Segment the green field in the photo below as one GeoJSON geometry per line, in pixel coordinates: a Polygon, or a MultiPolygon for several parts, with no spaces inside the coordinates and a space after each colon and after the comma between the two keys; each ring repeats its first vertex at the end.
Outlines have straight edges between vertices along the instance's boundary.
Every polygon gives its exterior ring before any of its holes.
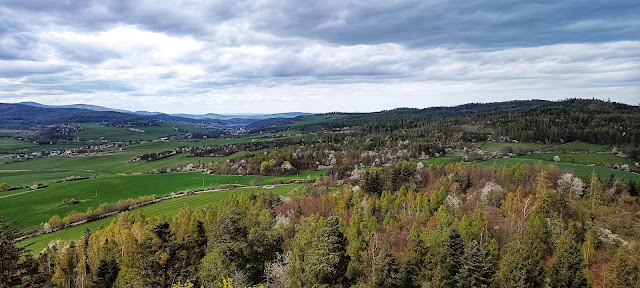
{"type": "Polygon", "coordinates": [[[0,153],[15,153],[23,149],[27,149],[31,152],[42,150],[43,149],[38,149],[38,145],[14,139],[0,139],[0,153]]]}
{"type": "Polygon", "coordinates": [[[62,150],[66,149],[77,148],[81,145],[60,145],[56,144],[52,145],[46,144],[38,145],[31,143],[14,139],[0,139],[0,154],[17,153],[25,149],[30,153],[33,152],[39,152],[43,150],[62,150]]]}
{"type": "Polygon", "coordinates": [[[543,150],[543,152],[563,153],[576,152],[607,152],[612,151],[610,147],[582,142],[572,142],[560,145],[543,150]]]}
{"type": "MultiPolygon", "coordinates": [[[[166,200],[136,209],[131,211],[134,215],[139,214],[143,214],[148,217],[152,216],[169,217],[179,212],[183,207],[188,206],[192,209],[200,209],[210,205],[218,205],[231,195],[243,195],[258,192],[263,190],[281,195],[285,195],[294,189],[299,189],[302,185],[285,185],[275,188],[266,190],[261,188],[255,188],[231,190],[205,193],[166,200]]],[[[24,246],[32,243],[30,248],[34,254],[38,254],[51,241],[56,240],[69,241],[77,239],[81,237],[86,229],[90,229],[93,233],[102,226],[108,226],[118,216],[113,216],[68,228],[55,232],[34,237],[21,242],[20,245],[24,246]]]]}
{"type": "Polygon", "coordinates": [[[143,126],[131,127],[134,128],[143,130],[147,133],[140,133],[129,131],[128,128],[122,128],[106,126],[98,123],[79,124],[83,129],[72,133],[72,136],[79,138],[80,141],[99,141],[104,138],[112,142],[122,142],[138,140],[158,139],[162,137],[183,135],[187,133],[202,132],[203,129],[194,125],[171,122],[163,122],[156,126],[143,126]],[[183,131],[177,131],[174,129],[185,130],[183,131]]]}
{"type": "Polygon", "coordinates": [[[124,173],[150,173],[155,168],[173,168],[190,164],[207,163],[225,161],[230,158],[249,153],[256,153],[260,152],[239,152],[226,157],[217,158],[211,157],[188,157],[185,153],[155,161],[142,163],[129,163],[130,160],[143,154],[171,150],[183,146],[205,146],[220,145],[244,142],[253,138],[245,138],[223,139],[211,139],[196,141],[174,141],[168,142],[160,141],[131,145],[124,148],[127,150],[115,151],[108,155],[75,158],[59,157],[51,157],[4,164],[0,164],[0,183],[6,183],[14,187],[26,186],[38,182],[47,184],[70,176],[97,177],[112,176],[124,173]]]}
{"type": "Polygon", "coordinates": [[[607,165],[618,164],[620,165],[627,164],[633,167],[634,163],[629,159],[620,157],[616,155],[607,153],[540,153],[538,154],[533,154],[518,156],[518,158],[538,159],[540,160],[553,161],[554,156],[560,156],[560,162],[572,163],[589,165],[593,164],[602,166],[603,165],[607,165]]]}
{"type": "MultiPolygon", "coordinates": [[[[81,212],[85,212],[89,208],[96,209],[101,203],[113,203],[122,199],[135,198],[141,196],[154,194],[159,196],[188,189],[201,189],[207,187],[216,187],[220,184],[238,184],[248,186],[255,176],[211,175],[195,172],[175,172],[157,175],[151,174],[107,177],[53,184],[49,187],[33,191],[23,190],[13,191],[0,195],[0,208],[2,214],[19,223],[19,228],[27,228],[36,226],[43,222],[48,221],[51,216],[56,215],[63,217],[73,210],[81,212]],[[72,198],[81,202],[77,204],[61,206],[62,200],[72,198]]],[[[262,184],[269,184],[278,179],[284,181],[298,178],[305,179],[309,176],[315,178],[324,173],[322,170],[309,173],[283,177],[262,177],[262,184]]]]}
{"type": "Polygon", "coordinates": [[[498,152],[504,147],[509,146],[513,148],[513,152],[517,154],[522,154],[539,150],[552,146],[547,144],[529,143],[514,143],[500,142],[496,142],[486,141],[479,149],[490,152],[498,152]]]}
{"type": "Polygon", "coordinates": [[[560,169],[572,171],[575,175],[590,175],[594,172],[598,174],[602,178],[607,178],[612,174],[617,178],[623,179],[626,181],[636,181],[640,179],[640,175],[615,169],[595,166],[590,166],[579,164],[559,162],[548,161],[515,157],[517,158],[497,159],[485,161],[478,163],[482,167],[492,167],[494,164],[498,166],[507,165],[513,165],[520,163],[530,165],[536,165],[541,162],[544,165],[555,165],[560,169]]]}
{"type": "Polygon", "coordinates": [[[33,134],[33,132],[32,131],[24,130],[14,130],[4,129],[0,129],[0,137],[24,137],[33,134]]]}
{"type": "Polygon", "coordinates": [[[419,161],[425,164],[437,164],[435,163],[441,164],[445,164],[451,162],[451,157],[449,156],[445,156],[441,157],[437,157],[424,160],[419,161]]]}

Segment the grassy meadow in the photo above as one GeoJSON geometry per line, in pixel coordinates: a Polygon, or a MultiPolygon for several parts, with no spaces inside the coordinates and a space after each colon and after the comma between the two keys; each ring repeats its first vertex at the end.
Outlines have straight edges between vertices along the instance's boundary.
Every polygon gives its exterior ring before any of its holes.
{"type": "Polygon", "coordinates": [[[518,156],[518,158],[537,159],[539,160],[552,161],[555,156],[560,157],[560,162],[572,163],[589,165],[593,164],[602,166],[603,165],[610,165],[617,164],[621,165],[626,164],[633,166],[634,162],[627,158],[623,158],[613,154],[607,153],[539,153],[537,154],[533,154],[518,156]]]}
{"type": "MultiPolygon", "coordinates": [[[[225,161],[230,158],[250,153],[257,153],[261,151],[249,152],[240,152],[224,157],[189,157],[185,154],[180,154],[152,162],[128,163],[132,159],[145,153],[155,153],[170,150],[184,146],[194,146],[198,147],[238,143],[246,141],[250,141],[255,138],[244,137],[246,138],[230,138],[163,142],[163,141],[149,142],[127,146],[122,149],[111,149],[110,154],[95,156],[71,158],[61,156],[36,159],[26,161],[0,164],[0,183],[6,183],[13,187],[29,186],[36,182],[48,184],[65,178],[69,176],[96,177],[114,176],[119,174],[150,173],[156,168],[174,168],[191,164],[218,162],[225,161]]],[[[257,140],[263,141],[269,138],[257,140]]]]}
{"type": "MultiPolygon", "coordinates": [[[[94,209],[103,203],[114,203],[122,199],[135,198],[145,195],[155,195],[160,196],[189,189],[216,188],[221,184],[238,184],[248,186],[256,176],[214,175],[210,175],[197,172],[173,172],[162,174],[126,175],[122,176],[106,177],[53,184],[49,187],[32,191],[26,190],[13,191],[0,195],[0,206],[4,215],[17,222],[20,228],[27,228],[36,226],[47,221],[53,215],[65,216],[72,211],[86,212],[89,208],[94,209]],[[81,202],[73,205],[60,205],[64,199],[74,199],[81,202]]],[[[322,170],[309,173],[283,177],[262,177],[262,184],[269,184],[276,180],[286,181],[297,178],[305,179],[309,176],[315,178],[324,173],[322,170]]]]}
{"type": "Polygon", "coordinates": [[[485,161],[478,163],[482,167],[492,167],[494,164],[498,166],[507,165],[514,165],[519,163],[531,165],[536,165],[541,162],[544,165],[554,165],[561,169],[570,171],[577,175],[590,175],[595,172],[599,175],[601,179],[608,178],[612,173],[615,177],[624,179],[626,181],[637,181],[640,177],[640,175],[635,173],[627,172],[615,169],[596,166],[591,166],[572,163],[556,162],[516,157],[515,158],[501,159],[497,159],[485,161]]]}
{"type": "Polygon", "coordinates": [[[80,141],[98,141],[103,138],[110,141],[121,142],[140,140],[158,139],[162,137],[183,135],[189,133],[202,132],[203,129],[194,125],[171,122],[162,122],[157,126],[143,126],[131,127],[137,129],[143,130],[147,133],[141,133],[130,131],[129,128],[112,127],[103,125],[99,123],[92,123],[80,124],[81,130],[72,133],[72,136],[79,138],[80,141]]]}
{"type": "Polygon", "coordinates": [[[582,142],[571,142],[568,143],[552,147],[548,149],[543,150],[543,152],[561,153],[580,152],[607,152],[612,151],[610,147],[582,142]]]}
{"type": "Polygon", "coordinates": [[[552,146],[547,144],[531,143],[516,143],[502,142],[498,142],[486,141],[479,149],[489,152],[498,152],[504,147],[508,146],[513,148],[513,152],[517,154],[523,154],[529,152],[537,151],[546,148],[550,147],[552,146]]]}

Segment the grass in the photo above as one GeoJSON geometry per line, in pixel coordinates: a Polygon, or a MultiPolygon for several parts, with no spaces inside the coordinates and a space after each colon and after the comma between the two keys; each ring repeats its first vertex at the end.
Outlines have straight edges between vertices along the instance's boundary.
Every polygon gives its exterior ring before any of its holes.
{"type": "Polygon", "coordinates": [[[155,161],[142,163],[128,163],[131,159],[143,154],[171,150],[183,146],[206,146],[230,144],[250,141],[255,138],[247,138],[217,139],[210,139],[195,141],[172,141],[168,142],[162,141],[151,142],[127,146],[124,151],[111,151],[114,153],[107,155],[76,158],[58,157],[51,157],[4,164],[0,164],[0,182],[9,184],[13,187],[32,185],[34,182],[49,183],[59,180],[69,176],[98,177],[112,176],[124,173],[147,173],[152,172],[154,168],[174,168],[191,164],[207,163],[225,161],[230,158],[240,156],[244,154],[260,152],[240,152],[224,157],[188,157],[185,153],[155,161]]]}
{"type": "MultiPolygon", "coordinates": [[[[131,213],[138,214],[143,214],[148,217],[152,216],[169,217],[179,212],[183,207],[188,206],[192,209],[200,209],[212,205],[218,205],[231,195],[244,195],[259,192],[266,189],[256,188],[242,189],[204,193],[191,196],[186,196],[163,201],[132,210],[131,213]]],[[[78,239],[82,236],[87,229],[94,232],[102,226],[108,226],[118,216],[113,216],[72,227],[55,232],[38,236],[23,241],[18,244],[21,246],[31,244],[30,248],[34,255],[39,253],[49,243],[54,240],[70,241],[78,239]]],[[[302,187],[299,185],[287,185],[271,189],[265,190],[281,195],[285,195],[294,189],[302,187]]]]}
{"type": "Polygon", "coordinates": [[[0,139],[0,154],[13,154],[18,153],[26,149],[29,153],[34,152],[38,152],[44,150],[63,150],[82,147],[79,145],[55,144],[41,144],[39,145],[27,142],[14,139],[0,139]]]}
{"type": "Polygon", "coordinates": [[[38,145],[37,145],[23,141],[18,140],[14,139],[0,139],[0,153],[17,153],[19,150],[26,149],[33,152],[38,151],[36,147],[40,146],[38,145]]]}
{"type": "MultiPolygon", "coordinates": [[[[85,212],[89,208],[96,209],[101,203],[113,203],[122,199],[135,198],[140,196],[154,194],[159,196],[188,189],[195,189],[209,187],[216,187],[220,184],[238,184],[248,186],[256,176],[211,175],[195,172],[168,173],[156,175],[150,174],[107,177],[53,184],[49,187],[33,191],[21,190],[0,195],[1,196],[15,195],[7,197],[0,198],[0,208],[2,214],[19,223],[19,228],[27,228],[36,226],[43,222],[48,221],[51,216],[56,215],[63,217],[73,210],[81,212],[85,212]],[[81,202],[77,204],[61,206],[62,200],[72,198],[81,202]]],[[[283,177],[262,177],[262,184],[269,184],[276,180],[286,181],[296,179],[296,175],[283,177]]],[[[305,179],[309,176],[315,178],[321,175],[324,171],[317,171],[299,175],[299,179],[305,179]]]]}
{"type": "Polygon", "coordinates": [[[451,157],[449,156],[442,156],[444,157],[429,158],[431,159],[422,160],[421,162],[425,164],[437,164],[435,163],[441,164],[445,164],[451,162],[451,157]]]}
{"type": "Polygon", "coordinates": [[[0,137],[24,137],[33,134],[33,132],[32,131],[24,130],[16,130],[4,129],[0,129],[0,137]]]}
{"type": "Polygon", "coordinates": [[[513,148],[513,152],[517,154],[522,154],[539,150],[550,147],[551,146],[547,144],[529,143],[514,143],[498,142],[486,141],[479,149],[490,152],[498,152],[504,147],[509,146],[513,148]]]}
{"type": "Polygon", "coordinates": [[[610,147],[582,142],[572,142],[560,145],[544,150],[543,152],[563,153],[576,152],[608,152],[612,150],[610,147]]]}
{"type": "Polygon", "coordinates": [[[203,129],[194,125],[171,122],[163,122],[156,126],[147,126],[131,127],[134,128],[143,130],[147,133],[139,133],[127,130],[130,128],[123,128],[106,126],[98,123],[79,124],[84,129],[72,133],[73,136],[79,138],[80,141],[99,141],[104,138],[112,142],[122,142],[138,140],[158,139],[162,137],[182,135],[188,133],[201,132],[203,129]],[[185,130],[183,131],[177,131],[174,129],[185,130]]]}
{"type": "Polygon", "coordinates": [[[541,153],[537,154],[532,154],[519,156],[518,158],[538,159],[540,160],[553,161],[554,156],[560,156],[560,162],[572,163],[590,165],[590,164],[601,165],[599,166],[606,165],[618,164],[620,165],[627,164],[632,167],[634,164],[631,160],[617,156],[617,155],[606,153],[541,153]]]}
{"type": "Polygon", "coordinates": [[[579,164],[548,161],[516,157],[517,158],[497,159],[485,161],[478,163],[482,167],[492,167],[494,164],[498,166],[509,165],[513,165],[520,163],[530,165],[536,165],[541,162],[544,165],[554,165],[561,169],[570,171],[577,175],[590,175],[594,172],[598,174],[602,178],[607,178],[612,174],[617,178],[623,179],[626,181],[636,181],[640,179],[640,175],[615,169],[596,166],[590,166],[579,164]]]}

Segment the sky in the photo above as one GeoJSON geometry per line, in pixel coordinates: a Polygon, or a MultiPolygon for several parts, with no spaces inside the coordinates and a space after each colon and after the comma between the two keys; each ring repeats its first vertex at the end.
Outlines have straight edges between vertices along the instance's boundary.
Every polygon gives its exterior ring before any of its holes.
{"type": "Polygon", "coordinates": [[[640,0],[558,0],[496,1],[393,0],[383,1],[346,0],[307,1],[303,0],[164,1],[58,0],[54,1],[2,0],[0,4],[0,102],[9,103],[32,101],[50,105],[91,104],[135,111],[140,110],[173,113],[270,113],[295,111],[312,112],[365,112],[404,107],[449,106],[473,102],[490,102],[524,99],[598,98],[638,105],[640,98],[640,0]]]}

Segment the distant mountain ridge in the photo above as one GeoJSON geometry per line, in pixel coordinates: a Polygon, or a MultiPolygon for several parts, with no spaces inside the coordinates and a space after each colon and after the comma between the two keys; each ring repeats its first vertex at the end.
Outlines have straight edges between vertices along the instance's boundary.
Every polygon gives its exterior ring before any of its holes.
{"type": "Polygon", "coordinates": [[[82,109],[94,111],[99,111],[103,112],[107,111],[111,112],[130,113],[134,113],[129,111],[120,109],[115,109],[101,106],[85,104],[60,105],[46,105],[34,102],[21,102],[17,104],[20,104],[34,107],[45,108],[54,108],[61,109],[65,108],[78,109],[82,109]]]}
{"type": "Polygon", "coordinates": [[[37,103],[30,102],[26,103],[12,103],[10,104],[0,103],[0,128],[9,129],[24,130],[51,125],[89,123],[122,123],[126,122],[147,123],[158,121],[165,121],[178,122],[210,126],[210,125],[223,127],[240,126],[247,125],[257,120],[236,118],[230,119],[197,119],[181,117],[161,113],[150,115],[143,115],[130,112],[113,111],[108,108],[90,105],[68,105],[68,107],[42,105],[37,103]]]}
{"type": "Polygon", "coordinates": [[[312,113],[298,112],[289,112],[270,114],[218,114],[214,113],[200,114],[187,114],[183,113],[173,114],[169,114],[160,112],[140,111],[130,111],[121,109],[117,109],[94,105],[84,104],[58,105],[47,105],[34,102],[20,102],[19,104],[35,107],[44,108],[53,108],[60,109],[64,108],[81,109],[104,112],[116,112],[134,114],[148,116],[167,115],[184,118],[195,119],[229,120],[232,119],[241,119],[260,120],[272,118],[294,118],[300,116],[305,116],[312,115],[312,113]]]}
{"type": "Polygon", "coordinates": [[[312,113],[298,112],[284,112],[286,113],[264,114],[218,114],[214,113],[202,114],[172,114],[170,115],[181,117],[196,119],[232,119],[236,118],[247,119],[261,120],[273,118],[294,118],[300,116],[305,116],[312,115],[312,113]]]}

